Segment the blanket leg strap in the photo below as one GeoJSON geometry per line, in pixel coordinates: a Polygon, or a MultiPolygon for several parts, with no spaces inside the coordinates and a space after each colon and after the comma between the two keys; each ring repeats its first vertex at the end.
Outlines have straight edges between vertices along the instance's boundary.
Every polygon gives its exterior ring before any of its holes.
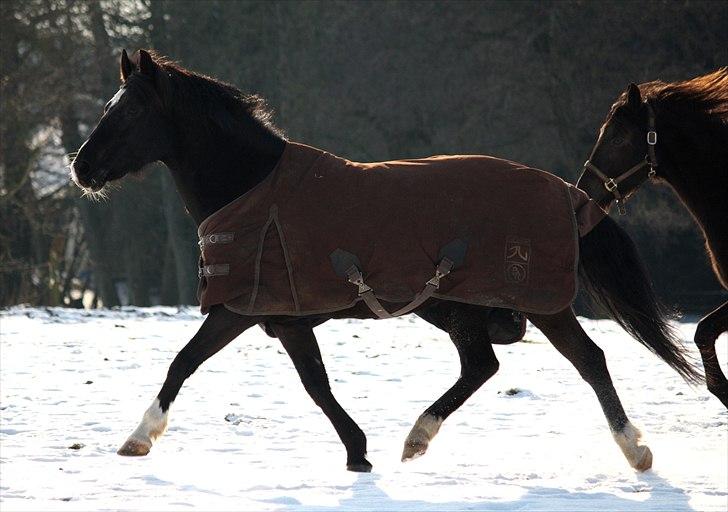
{"type": "Polygon", "coordinates": [[[450,273],[454,266],[453,261],[444,256],[435,270],[435,274],[431,279],[427,281],[423,290],[408,304],[392,313],[388,312],[376,297],[372,288],[367,285],[364,281],[362,273],[356,265],[351,265],[346,272],[347,280],[357,286],[359,295],[373,312],[380,318],[390,318],[400,316],[409,313],[418,307],[431,297],[435,291],[439,288],[440,279],[450,273]]]}

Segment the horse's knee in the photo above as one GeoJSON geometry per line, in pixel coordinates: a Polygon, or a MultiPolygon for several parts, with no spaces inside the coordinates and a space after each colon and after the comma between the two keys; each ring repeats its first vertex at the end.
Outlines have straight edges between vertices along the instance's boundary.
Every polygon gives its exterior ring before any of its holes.
{"type": "Polygon", "coordinates": [[[327,377],[322,378],[319,376],[314,376],[307,374],[300,373],[299,375],[304,388],[316,405],[323,409],[330,403],[333,397],[327,377]]]}
{"type": "Polygon", "coordinates": [[[198,368],[201,363],[200,359],[194,355],[191,351],[184,349],[179,352],[170,365],[168,372],[168,377],[182,377],[183,380],[190,376],[198,368]]]}
{"type": "Polygon", "coordinates": [[[305,386],[305,388],[311,398],[318,407],[325,410],[332,399],[333,395],[328,387],[316,386],[305,386]]]}
{"type": "Polygon", "coordinates": [[[581,364],[577,368],[580,375],[586,382],[592,385],[611,379],[607,368],[605,355],[602,349],[594,344],[587,353],[583,355],[580,359],[581,364]]]}
{"type": "Polygon", "coordinates": [[[461,377],[468,380],[477,382],[480,386],[497,373],[499,366],[499,362],[494,358],[488,358],[476,362],[463,365],[461,373],[461,377]]]}

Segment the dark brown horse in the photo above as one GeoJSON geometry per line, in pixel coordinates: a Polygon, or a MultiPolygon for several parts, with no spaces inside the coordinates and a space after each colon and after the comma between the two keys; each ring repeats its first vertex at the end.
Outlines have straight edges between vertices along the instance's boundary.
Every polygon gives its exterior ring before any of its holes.
{"type": "MultiPolygon", "coordinates": [[[[629,86],[612,107],[600,131],[599,137],[577,185],[605,208],[616,202],[623,209],[623,202],[642,184],[650,178],[670,185],[698,223],[706,240],[706,249],[719,282],[728,290],[728,67],[684,82],[665,83],[658,81],[629,86]]],[[[701,319],[694,338],[703,362],[708,389],[728,408],[728,382],[720,367],[715,348],[717,337],[728,330],[728,301],[701,319]]]]}
{"type": "MultiPolygon", "coordinates": [[[[109,102],[100,121],[78,153],[72,165],[73,180],[86,190],[98,192],[109,182],[160,160],[169,168],[188,210],[199,226],[202,220],[253,188],[272,172],[288,143],[272,125],[259,97],[247,96],[234,87],[184,69],[175,64],[141,50],[131,60],[124,51],[121,57],[121,89],[109,102]]],[[[333,397],[312,327],[332,318],[374,318],[374,314],[360,301],[354,306],[336,313],[303,317],[247,316],[228,311],[222,304],[212,306],[199,331],[174,359],[159,394],[145,414],[141,423],[118,452],[123,455],[147,455],[154,441],[166,429],[168,412],[184,381],[204,362],[245,330],[265,322],[289,354],[308,393],[330,420],[346,448],[348,470],[369,471],[372,465],[366,460],[366,436],[333,397]]],[[[688,380],[700,380],[699,374],[687,360],[655,296],[630,238],[608,217],[580,240],[579,280],[609,304],[614,318],[640,341],[688,380]]],[[[405,442],[403,460],[423,454],[445,418],[463,404],[498,368],[488,329],[495,309],[430,299],[413,311],[429,322],[448,332],[460,355],[461,373],[455,384],[420,416],[405,442]]],[[[639,431],[629,422],[609,376],[603,352],[582,330],[570,307],[554,315],[526,315],[572,363],[594,390],[616,441],[632,466],[643,471],[652,465],[651,451],[639,441],[639,431]]],[[[404,304],[384,304],[392,311],[404,304]]]]}

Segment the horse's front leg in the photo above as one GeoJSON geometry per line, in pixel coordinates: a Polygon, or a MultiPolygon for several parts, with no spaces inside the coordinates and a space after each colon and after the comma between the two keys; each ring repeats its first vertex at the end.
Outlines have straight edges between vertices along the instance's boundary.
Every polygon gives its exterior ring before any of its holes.
{"type": "Polygon", "coordinates": [[[461,373],[454,385],[420,415],[405,441],[402,457],[402,461],[407,461],[422,455],[426,452],[430,442],[437,433],[443,421],[456,410],[491,377],[497,372],[499,365],[488,335],[488,316],[483,308],[477,308],[449,303],[440,303],[416,314],[435,326],[448,332],[458,352],[461,365],[461,373]]]}
{"type": "Polygon", "coordinates": [[[154,441],[163,434],[167,426],[169,408],[184,382],[203,362],[223,348],[245,330],[259,322],[258,318],[242,316],[227,310],[221,305],[213,307],[197,333],[184,348],[180,351],[171,364],[165,381],[157,397],[145,413],[141,422],[117,453],[126,456],[140,456],[148,454],[154,441]]]}
{"type": "Polygon", "coordinates": [[[333,396],[317,342],[312,329],[307,322],[297,322],[293,323],[269,324],[289,355],[307,392],[331,422],[347,451],[347,470],[361,472],[370,472],[372,467],[366,458],[366,438],[364,433],[333,396]]]}

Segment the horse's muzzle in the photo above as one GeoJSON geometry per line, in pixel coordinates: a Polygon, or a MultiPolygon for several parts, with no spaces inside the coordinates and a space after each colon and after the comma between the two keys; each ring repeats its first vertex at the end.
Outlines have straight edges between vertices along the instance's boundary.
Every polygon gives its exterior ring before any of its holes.
{"type": "Polygon", "coordinates": [[[79,186],[86,189],[90,189],[95,192],[101,189],[105,184],[105,178],[98,176],[94,176],[90,165],[86,161],[75,159],[71,167],[72,171],[72,177],[75,183],[79,186]]]}

